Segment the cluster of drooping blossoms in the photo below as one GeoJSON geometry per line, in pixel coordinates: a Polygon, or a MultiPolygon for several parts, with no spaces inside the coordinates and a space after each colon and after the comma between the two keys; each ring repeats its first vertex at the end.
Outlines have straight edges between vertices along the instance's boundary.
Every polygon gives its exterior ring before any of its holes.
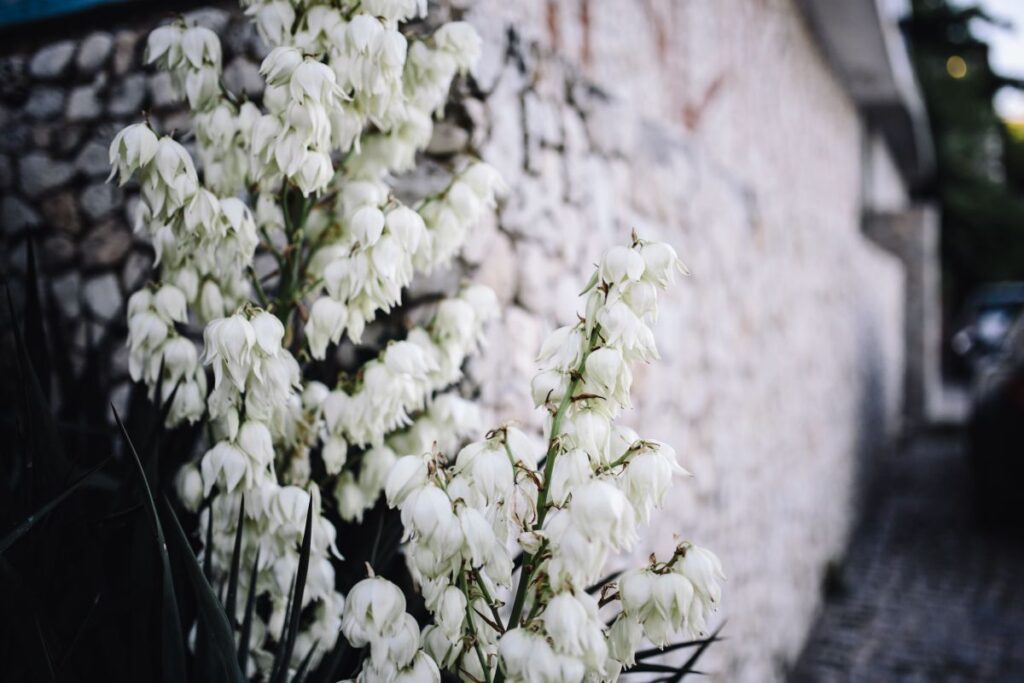
{"type": "Polygon", "coordinates": [[[350,592],[345,606],[341,629],[347,640],[354,647],[368,647],[369,655],[359,675],[359,683],[435,683],[440,681],[440,672],[435,661],[421,649],[420,629],[415,619],[405,611],[406,601],[402,591],[387,580],[371,576],[355,585],[350,592]]]}
{"type": "MultiPolygon", "coordinates": [[[[502,182],[488,165],[463,161],[447,189],[411,208],[399,205],[386,183],[392,173],[408,170],[431,137],[433,116],[445,105],[454,76],[469,69],[480,52],[480,40],[468,25],[452,22],[429,34],[420,27],[403,32],[402,22],[425,15],[422,0],[273,0],[244,2],[270,50],[260,69],[268,84],[258,103],[225,89],[221,81],[222,52],[216,34],[180,19],[151,33],[145,61],[169,73],[175,90],[193,110],[194,149],[155,132],[148,122],[127,126],[112,142],[109,159],[122,184],[136,178],[142,190],[135,227],[151,239],[157,256],[158,278],[132,297],[129,312],[130,372],[163,401],[175,396],[167,421],[172,425],[210,418],[208,451],[180,472],[177,483],[181,500],[209,526],[212,542],[206,549],[218,581],[227,577],[241,508],[243,566],[259,557],[255,594],[272,609],[259,612],[250,643],[261,666],[280,635],[307,507],[312,500],[313,539],[303,618],[293,655],[294,667],[316,646],[311,665],[334,643],[344,600],[334,589],[334,527],[323,515],[321,491],[330,491],[342,519],[358,519],[378,498],[397,452],[421,452],[435,444],[452,450],[479,429],[479,410],[448,388],[459,380],[464,359],[478,347],[482,326],[497,306],[486,289],[472,286],[437,304],[432,320],[333,387],[305,380],[299,359],[327,357],[344,336],[358,342],[367,323],[396,305],[415,272],[442,267],[461,249],[471,227],[492,204],[502,182]],[[252,264],[258,247],[277,259],[278,270],[258,278],[252,264]],[[314,481],[312,461],[320,454],[328,477],[314,481]],[[202,353],[195,341],[204,326],[202,353]]],[[[404,662],[396,668],[420,672],[422,664],[404,662]]]]}
{"type": "Polygon", "coordinates": [[[387,186],[378,181],[352,181],[338,193],[333,214],[337,221],[324,236],[326,244],[314,256],[309,269],[323,284],[315,291],[323,293],[312,305],[305,331],[313,358],[323,358],[329,344],[338,342],[344,334],[356,342],[360,341],[366,325],[381,311],[387,312],[400,301],[401,293],[410,283],[416,271],[428,272],[448,262],[463,247],[470,229],[495,202],[495,193],[504,187],[494,168],[484,163],[473,163],[463,170],[442,194],[426,202],[419,213],[388,198],[387,186]]]}
{"type": "Polygon", "coordinates": [[[721,567],[712,552],[684,542],[664,563],[652,557],[647,567],[626,575],[619,583],[598,584],[611,553],[630,549],[637,536],[637,529],[664,500],[674,474],[684,473],[669,445],[643,438],[615,421],[629,402],[632,363],[658,358],[651,326],[657,315],[657,291],[667,286],[681,265],[670,246],[634,238],[632,245],[608,250],[584,294],[584,313],[577,324],[556,330],[543,345],[538,359],[542,369],[533,382],[534,400],[549,411],[548,446],[543,457],[524,434],[507,425],[490,433],[485,440],[465,446],[451,462],[437,451],[399,458],[386,480],[388,504],[400,508],[406,537],[408,567],[436,621],[421,634],[424,649],[444,668],[463,673],[469,680],[558,681],[611,680],[634,663],[635,650],[644,637],[661,646],[674,634],[700,634],[720,597],[721,567]],[[517,575],[513,558],[521,552],[524,557],[517,575]]]}
{"type": "MultiPolygon", "coordinates": [[[[283,483],[275,468],[291,464],[279,456],[297,437],[294,424],[302,421],[305,411],[299,389],[301,381],[299,364],[282,344],[285,328],[279,319],[266,311],[250,309],[209,322],[204,333],[204,361],[213,367],[214,385],[207,402],[215,444],[203,455],[197,466],[191,464],[179,473],[178,486],[183,503],[197,511],[204,500],[216,491],[210,507],[203,509],[199,522],[211,525],[212,545],[203,551],[211,554],[215,568],[230,568],[240,506],[244,504],[242,562],[254,563],[258,552],[257,594],[267,594],[272,610],[266,621],[257,616],[252,646],[258,662],[271,663],[270,643],[279,642],[288,606],[288,596],[299,562],[299,547],[305,526],[307,509],[313,510],[309,581],[303,594],[304,608],[312,615],[299,635],[292,663],[297,667],[315,645],[322,652],[331,649],[336,639],[344,597],[335,590],[332,557],[340,557],[335,546],[336,531],[330,521],[322,516],[319,487],[283,483]]],[[[227,607],[241,615],[245,599],[240,597],[237,605],[227,607]]]]}
{"type": "Polygon", "coordinates": [[[427,447],[443,433],[449,442],[479,432],[479,412],[471,404],[452,394],[434,395],[459,379],[464,361],[480,344],[483,326],[495,313],[497,305],[491,289],[477,285],[465,287],[459,295],[440,302],[433,318],[427,326],[411,329],[405,340],[391,343],[377,358],[362,366],[360,383],[349,392],[339,388],[327,395],[322,405],[326,435],[322,456],[329,474],[339,473],[345,463],[349,444],[370,449],[362,453],[358,478],[351,471],[342,473],[337,480],[335,493],[341,517],[347,520],[359,520],[365,510],[373,506],[383,489],[385,477],[396,458],[394,448],[413,446],[413,452],[427,447]],[[413,414],[421,415],[414,422],[413,414]]]}
{"type": "Polygon", "coordinates": [[[205,382],[196,378],[201,372],[194,361],[196,350],[185,350],[192,342],[175,331],[174,324],[187,324],[190,305],[202,321],[220,317],[248,299],[249,285],[244,273],[253,257],[258,241],[254,219],[245,203],[234,197],[219,199],[200,185],[195,165],[185,148],[169,137],[158,138],[147,124],[132,124],[117,134],[110,147],[111,177],[118,175],[122,184],[137,174],[143,199],[139,202],[137,229],[148,234],[153,243],[163,283],[152,292],[143,290],[134,295],[128,311],[130,370],[134,380],[144,380],[152,390],[164,379],[164,399],[174,390],[177,380],[186,380],[182,390],[176,392],[169,419],[175,423],[184,419],[194,423],[204,412],[195,398],[205,394],[205,382]],[[162,379],[159,367],[165,367],[162,379]]]}
{"type": "Polygon", "coordinates": [[[199,362],[198,352],[193,342],[180,334],[175,325],[187,322],[186,295],[176,285],[166,284],[153,291],[145,287],[130,296],[127,306],[129,333],[129,373],[134,381],[144,381],[155,394],[157,386],[161,387],[160,396],[156,397],[162,405],[174,393],[175,397],[167,418],[174,423],[185,421],[194,423],[204,415],[207,388],[206,375],[199,362]]]}

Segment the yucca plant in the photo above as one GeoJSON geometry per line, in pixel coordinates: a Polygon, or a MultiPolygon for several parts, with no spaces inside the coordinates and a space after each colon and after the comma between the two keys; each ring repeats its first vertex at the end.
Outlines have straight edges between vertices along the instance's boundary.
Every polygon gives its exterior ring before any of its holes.
{"type": "MultiPolygon", "coordinates": [[[[635,570],[600,579],[613,554],[629,549],[681,470],[672,448],[620,424],[629,403],[633,364],[658,358],[653,331],[660,293],[683,267],[670,245],[639,238],[607,250],[583,291],[579,321],[556,330],[541,348],[531,394],[548,419],[540,436],[503,423],[485,434],[461,372],[497,311],[496,296],[480,284],[412,299],[407,295],[415,274],[446,267],[505,188],[496,171],[478,159],[453,159],[443,188],[404,204],[390,184],[395,175],[413,169],[456,78],[468,72],[483,46],[470,25],[457,21],[434,25],[420,0],[367,0],[324,4],[302,0],[245,2],[270,50],[260,69],[268,84],[261,103],[246,101],[223,88],[218,36],[179,19],[150,33],[146,61],[168,72],[192,111],[195,153],[148,118],[117,133],[110,147],[112,178],[139,185],[137,230],[152,240],[159,267],[126,303],[128,371],[141,389],[111,435],[85,385],[58,392],[62,401],[86,398],[87,418],[54,422],[47,401],[51,363],[34,282],[24,325],[31,343],[15,334],[22,393],[16,426],[24,456],[12,461],[12,490],[27,476],[51,496],[33,495],[11,516],[13,565],[23,578],[38,563],[57,573],[67,568],[56,556],[74,548],[97,569],[96,615],[78,604],[70,622],[84,624],[68,637],[59,626],[40,626],[32,644],[43,651],[30,673],[57,677],[52,646],[70,639],[63,661],[82,661],[81,671],[137,680],[386,681],[603,681],[638,672],[678,681],[716,637],[671,643],[703,632],[720,598],[721,567],[712,552],[688,542],[635,570]],[[63,459],[59,441],[72,427],[88,437],[69,463],[63,459]],[[675,668],[653,661],[667,649],[695,648],[691,663],[675,668]],[[61,530],[56,513],[75,502],[88,510],[61,530]],[[39,502],[53,499],[44,522],[25,517],[39,502]],[[254,257],[262,250],[277,266],[258,274],[254,257]],[[109,585],[118,576],[128,591],[109,585]]],[[[68,575],[50,595],[46,576],[26,579],[54,610],[65,593],[79,598],[68,575]]]]}

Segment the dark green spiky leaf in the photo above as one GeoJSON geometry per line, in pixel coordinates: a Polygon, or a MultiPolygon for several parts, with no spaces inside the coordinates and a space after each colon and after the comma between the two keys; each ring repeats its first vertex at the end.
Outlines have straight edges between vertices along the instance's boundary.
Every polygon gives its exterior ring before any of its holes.
{"type": "Polygon", "coordinates": [[[308,668],[318,648],[319,641],[315,641],[301,662],[295,674],[291,680],[291,683],[300,683],[305,679],[308,668]]]}
{"type": "MultiPolygon", "coordinates": [[[[245,509],[245,498],[243,494],[240,501],[232,558],[229,575],[225,606],[231,625],[237,628],[237,590],[241,559],[243,526],[245,509]]],[[[207,555],[211,554],[208,549],[207,555]]]]}
{"type": "Polygon", "coordinates": [[[723,640],[713,635],[708,638],[687,641],[683,641],[669,645],[663,648],[651,648],[640,651],[634,655],[637,661],[662,655],[676,650],[699,646],[723,640]]]}
{"type": "Polygon", "coordinates": [[[162,617],[161,639],[162,656],[161,669],[166,681],[185,681],[185,651],[177,598],[174,589],[170,563],[165,536],[160,522],[152,492],[149,486],[141,460],[117,410],[112,406],[116,422],[124,437],[144,494],[145,509],[156,538],[161,563],[162,617]]]}
{"type": "Polygon", "coordinates": [[[337,642],[330,656],[326,658],[322,661],[317,669],[318,674],[315,680],[318,683],[332,683],[344,677],[338,673],[345,658],[349,651],[349,643],[343,634],[339,633],[337,642]]]}
{"type": "Polygon", "coordinates": [[[238,661],[243,680],[247,679],[248,664],[250,649],[251,629],[256,598],[256,584],[261,550],[257,549],[251,571],[245,610],[238,642],[238,661]]]}
{"type": "Polygon", "coordinates": [[[586,589],[587,594],[593,594],[598,592],[606,585],[618,578],[623,572],[621,570],[610,573],[586,589]]]}
{"type": "Polygon", "coordinates": [[[207,511],[207,519],[206,532],[204,544],[205,551],[203,561],[203,572],[208,582],[212,582],[213,579],[212,566],[213,521],[213,511],[211,506],[207,511]]]}
{"type": "Polygon", "coordinates": [[[47,348],[43,311],[39,290],[39,280],[33,240],[29,239],[27,245],[26,295],[24,317],[24,332],[27,349],[44,396],[48,401],[50,397],[51,381],[49,355],[47,348]]]}
{"type": "Polygon", "coordinates": [[[195,593],[198,610],[198,627],[201,638],[205,636],[210,639],[205,651],[209,661],[199,663],[206,671],[215,672],[217,681],[234,681],[238,683],[245,683],[238,665],[238,660],[233,631],[221,604],[214,591],[205,577],[178,519],[165,497],[161,501],[164,514],[169,523],[171,544],[182,558],[189,581],[195,593]]]}
{"type": "Polygon", "coordinates": [[[102,593],[97,593],[92,601],[86,614],[79,625],[64,652],[58,670],[58,674],[64,673],[74,651],[87,627],[91,622],[95,614],[101,598],[102,593]]]}
{"type": "Polygon", "coordinates": [[[5,587],[9,594],[4,602],[5,612],[14,610],[15,606],[20,607],[18,611],[23,613],[31,619],[31,624],[25,624],[23,632],[31,632],[35,634],[40,653],[43,666],[37,662],[32,669],[40,670],[47,680],[56,681],[56,675],[52,658],[42,622],[42,615],[32,596],[31,588],[24,582],[15,568],[4,558],[0,556],[0,586],[5,587]]]}
{"type": "Polygon", "coordinates": [[[293,651],[299,627],[303,603],[303,595],[308,572],[312,538],[313,504],[313,495],[310,496],[298,566],[292,596],[290,600],[290,609],[285,624],[286,634],[283,644],[279,647],[275,661],[275,666],[270,679],[271,683],[283,683],[293,651]]]}
{"type": "Polygon", "coordinates": [[[109,457],[87,472],[62,492],[26,518],[13,530],[0,540],[0,555],[37,523],[52,511],[90,479],[92,475],[107,465],[110,461],[109,457]]]}
{"type": "Polygon", "coordinates": [[[704,640],[698,647],[691,656],[678,670],[674,675],[668,678],[666,683],[678,683],[685,675],[703,675],[703,672],[696,670],[695,667],[698,661],[713,641],[716,642],[721,631],[724,626],[724,622],[720,626],[713,631],[710,637],[704,640]]]}
{"type": "Polygon", "coordinates": [[[21,398],[19,415],[23,423],[26,451],[26,461],[17,467],[11,484],[14,491],[24,498],[29,498],[43,486],[62,481],[69,469],[49,402],[44,393],[40,379],[36,372],[18,322],[10,292],[8,287],[7,298],[17,356],[18,382],[21,398]],[[29,472],[32,476],[26,483],[20,476],[29,472]]]}
{"type": "Polygon", "coordinates": [[[622,675],[645,673],[676,673],[677,671],[676,667],[668,665],[653,663],[639,663],[622,672],[622,675]]]}
{"type": "Polygon", "coordinates": [[[703,675],[703,672],[698,671],[694,668],[700,658],[708,648],[712,642],[716,642],[721,631],[724,626],[724,622],[712,632],[711,636],[701,643],[691,656],[671,679],[673,683],[677,682],[683,678],[686,674],[703,675]]]}

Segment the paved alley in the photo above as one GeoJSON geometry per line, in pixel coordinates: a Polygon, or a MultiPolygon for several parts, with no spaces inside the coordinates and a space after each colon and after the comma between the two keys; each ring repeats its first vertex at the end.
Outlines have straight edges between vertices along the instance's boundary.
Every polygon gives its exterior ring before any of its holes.
{"type": "Polygon", "coordinates": [[[1024,683],[1024,539],[1020,532],[983,532],[974,523],[971,507],[969,475],[959,436],[929,435],[919,438],[901,455],[884,464],[877,498],[857,537],[824,610],[791,677],[791,683],[846,682],[924,682],[1024,683]]]}

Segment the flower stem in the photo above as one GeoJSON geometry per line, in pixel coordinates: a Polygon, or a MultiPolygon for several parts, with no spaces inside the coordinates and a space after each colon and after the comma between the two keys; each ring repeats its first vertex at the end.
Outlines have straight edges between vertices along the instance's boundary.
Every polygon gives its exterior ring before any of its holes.
{"type": "MultiPolygon", "coordinates": [[[[540,488],[537,501],[538,514],[533,530],[541,530],[549,508],[548,497],[548,485],[552,476],[555,460],[558,454],[562,423],[576,390],[579,386],[585,363],[590,353],[598,344],[600,340],[599,326],[595,325],[576,371],[572,373],[569,385],[556,410],[552,423],[545,463],[543,484],[540,488]]],[[[521,619],[527,592],[535,567],[536,555],[529,554],[524,557],[521,573],[508,624],[508,629],[517,628],[521,619]]],[[[494,683],[502,683],[503,677],[500,667],[494,683]]]]}
{"type": "MultiPolygon", "coordinates": [[[[469,598],[468,589],[465,574],[460,577],[461,588],[467,599],[466,612],[466,624],[469,631],[471,639],[484,675],[486,683],[493,683],[487,661],[480,646],[479,638],[476,633],[473,623],[473,617],[472,602],[469,598]]],[[[500,678],[501,674],[499,670],[498,677],[500,678]]]]}

